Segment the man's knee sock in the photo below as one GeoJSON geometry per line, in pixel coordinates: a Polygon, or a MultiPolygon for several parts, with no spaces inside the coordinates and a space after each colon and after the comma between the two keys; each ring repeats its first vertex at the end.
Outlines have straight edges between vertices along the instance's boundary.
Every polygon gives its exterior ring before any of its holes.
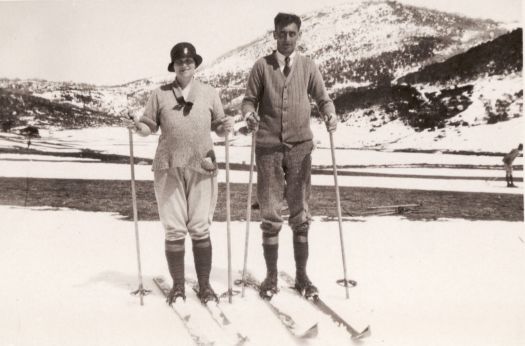
{"type": "Polygon", "coordinates": [[[262,237],[263,239],[263,245],[262,243],[263,248],[264,258],[266,263],[267,273],[269,275],[277,275],[278,246],[278,239],[279,231],[263,231],[262,237]]]}
{"type": "Polygon", "coordinates": [[[182,239],[173,241],[165,240],[165,252],[167,260],[170,276],[172,277],[174,285],[177,284],[184,284],[184,259],[185,251],[184,238],[182,239]]]}
{"type": "Polygon", "coordinates": [[[306,275],[306,267],[309,253],[308,244],[308,230],[302,230],[298,231],[294,231],[293,240],[294,251],[294,255],[296,267],[296,276],[306,275]]]}

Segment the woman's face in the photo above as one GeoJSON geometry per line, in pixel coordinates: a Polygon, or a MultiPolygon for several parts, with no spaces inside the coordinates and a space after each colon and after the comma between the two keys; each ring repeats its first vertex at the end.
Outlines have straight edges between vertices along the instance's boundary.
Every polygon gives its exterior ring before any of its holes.
{"type": "Polygon", "coordinates": [[[196,66],[195,60],[192,58],[182,58],[174,61],[174,70],[177,76],[178,76],[182,78],[192,78],[195,72],[196,66]]]}

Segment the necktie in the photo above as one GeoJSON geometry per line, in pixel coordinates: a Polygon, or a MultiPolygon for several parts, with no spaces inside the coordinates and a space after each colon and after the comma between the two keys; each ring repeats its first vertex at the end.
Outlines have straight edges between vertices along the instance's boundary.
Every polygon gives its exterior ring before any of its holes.
{"type": "Polygon", "coordinates": [[[290,64],[289,66],[290,59],[289,57],[285,57],[285,66],[283,70],[283,73],[286,78],[289,74],[290,72],[290,64]]]}

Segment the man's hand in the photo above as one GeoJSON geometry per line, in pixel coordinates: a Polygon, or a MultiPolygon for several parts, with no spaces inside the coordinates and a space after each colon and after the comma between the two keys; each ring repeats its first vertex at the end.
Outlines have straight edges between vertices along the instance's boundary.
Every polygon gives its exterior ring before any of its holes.
{"type": "Polygon", "coordinates": [[[337,128],[337,118],[336,114],[332,113],[327,115],[326,115],[324,120],[328,132],[331,133],[335,132],[337,128]]]}
{"type": "Polygon", "coordinates": [[[220,132],[225,133],[225,134],[233,131],[234,125],[235,122],[233,117],[227,116],[221,119],[221,123],[219,126],[220,132]]]}
{"type": "Polygon", "coordinates": [[[250,131],[257,131],[258,129],[260,118],[255,112],[250,112],[246,117],[245,121],[246,121],[247,126],[250,131]]]}

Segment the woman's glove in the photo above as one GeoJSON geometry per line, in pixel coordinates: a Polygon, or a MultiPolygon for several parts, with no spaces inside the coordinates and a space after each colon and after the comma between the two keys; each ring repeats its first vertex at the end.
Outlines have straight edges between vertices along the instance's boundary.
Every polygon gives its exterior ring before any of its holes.
{"type": "Polygon", "coordinates": [[[235,122],[233,117],[227,116],[221,119],[221,123],[219,126],[221,132],[226,133],[232,132],[235,122]]]}

